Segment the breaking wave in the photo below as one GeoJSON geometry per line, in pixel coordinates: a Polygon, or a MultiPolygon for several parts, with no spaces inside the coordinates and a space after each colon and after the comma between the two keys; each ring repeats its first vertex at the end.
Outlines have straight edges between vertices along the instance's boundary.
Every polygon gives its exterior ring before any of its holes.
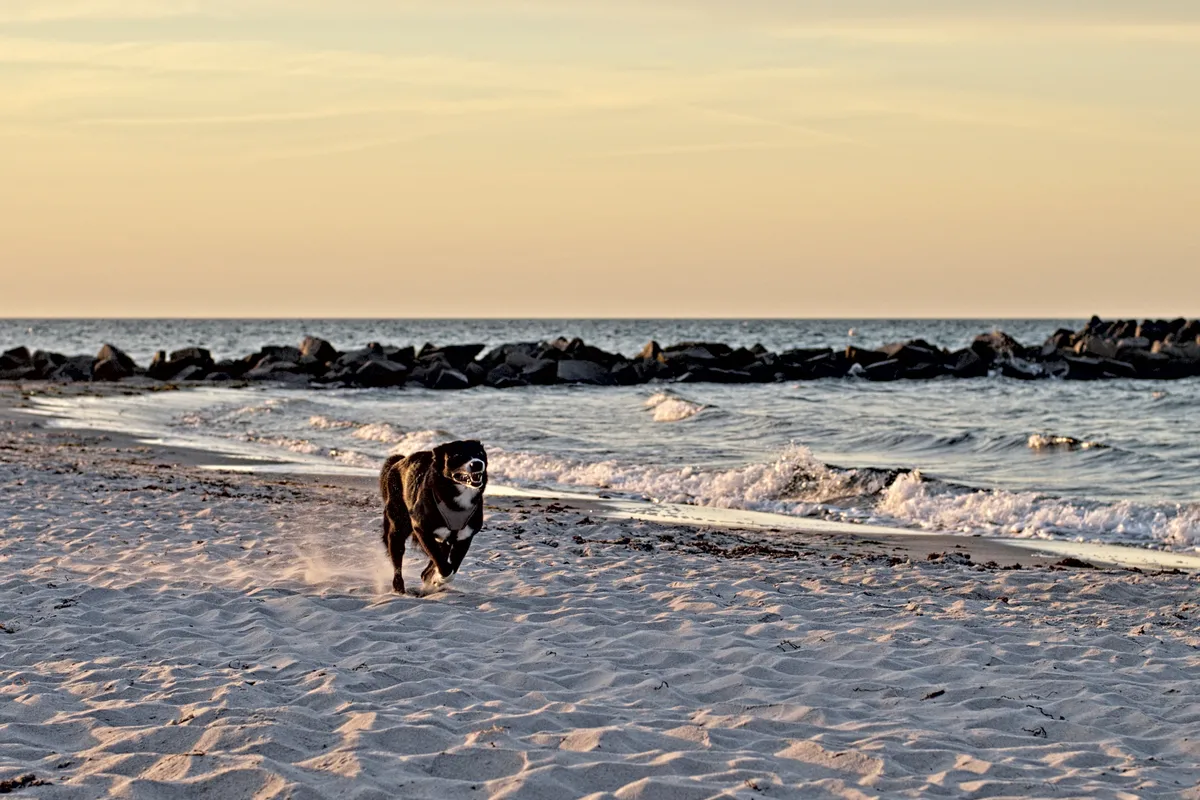
{"type": "Polygon", "coordinates": [[[653,410],[653,418],[655,422],[675,422],[690,418],[698,414],[706,408],[704,404],[697,403],[669,392],[659,392],[647,399],[644,406],[653,410]]]}
{"type": "Polygon", "coordinates": [[[1077,439],[1073,437],[1048,434],[1031,434],[1027,441],[1027,448],[1034,450],[1078,450],[1107,449],[1108,445],[1099,442],[1077,439]]]}

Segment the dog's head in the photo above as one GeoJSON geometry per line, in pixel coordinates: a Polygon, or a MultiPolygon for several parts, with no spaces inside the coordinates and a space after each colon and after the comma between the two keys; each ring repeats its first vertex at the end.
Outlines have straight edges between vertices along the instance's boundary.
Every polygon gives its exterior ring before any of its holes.
{"type": "Polygon", "coordinates": [[[435,448],[434,453],[439,470],[442,475],[455,483],[475,489],[482,489],[487,481],[487,455],[481,443],[475,440],[465,440],[446,443],[435,448]]]}

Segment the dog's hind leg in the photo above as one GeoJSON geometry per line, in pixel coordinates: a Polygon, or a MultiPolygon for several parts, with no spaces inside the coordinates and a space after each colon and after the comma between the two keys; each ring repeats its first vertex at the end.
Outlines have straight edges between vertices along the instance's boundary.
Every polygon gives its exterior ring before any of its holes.
{"type": "Polygon", "coordinates": [[[400,594],[405,594],[405,587],[402,575],[403,558],[406,542],[411,533],[411,523],[405,507],[397,516],[398,509],[393,509],[393,503],[384,512],[383,529],[383,539],[393,566],[394,573],[392,582],[393,590],[400,594]]]}

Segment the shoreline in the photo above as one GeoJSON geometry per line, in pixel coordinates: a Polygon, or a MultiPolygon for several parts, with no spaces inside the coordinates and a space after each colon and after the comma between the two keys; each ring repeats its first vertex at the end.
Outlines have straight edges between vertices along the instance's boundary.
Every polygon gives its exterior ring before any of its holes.
{"type": "MultiPolygon", "coordinates": [[[[1200,572],[1200,555],[1128,545],[1048,539],[1005,538],[914,530],[722,508],[606,498],[584,492],[531,490],[494,484],[489,491],[489,502],[500,503],[520,499],[534,499],[586,509],[591,515],[613,520],[640,520],[663,524],[770,534],[773,539],[816,540],[866,545],[877,553],[901,553],[910,558],[945,552],[970,552],[977,563],[994,562],[1002,566],[1025,565],[1051,565],[1069,558],[1095,565],[1156,569],[1177,569],[1200,572]]],[[[300,482],[335,483],[374,493],[377,477],[374,471],[351,467],[325,471],[320,463],[297,471],[301,462],[278,459],[251,458],[209,449],[147,440],[126,432],[100,428],[86,428],[116,444],[150,449],[159,461],[224,472],[244,472],[300,482]]],[[[28,408],[15,408],[12,390],[0,384],[0,418],[17,414],[30,419],[45,417],[64,419],[52,413],[28,408]]],[[[141,392],[146,389],[111,385],[55,386],[55,393],[67,395],[141,392]]]]}

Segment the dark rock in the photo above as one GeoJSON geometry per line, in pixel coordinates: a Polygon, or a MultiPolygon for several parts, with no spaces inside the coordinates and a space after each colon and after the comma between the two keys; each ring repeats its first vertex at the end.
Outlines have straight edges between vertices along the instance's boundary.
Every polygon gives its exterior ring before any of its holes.
{"type": "Polygon", "coordinates": [[[160,351],[156,354],[147,373],[152,378],[159,380],[179,380],[190,379],[180,377],[182,372],[189,367],[199,367],[205,375],[215,365],[207,348],[191,347],[172,352],[169,358],[163,360],[164,352],[160,351]]]}
{"type": "Polygon", "coordinates": [[[1195,342],[1200,343],[1200,320],[1192,320],[1185,323],[1176,333],[1177,340],[1187,342],[1195,342]]]}
{"type": "Polygon", "coordinates": [[[485,348],[484,344],[451,345],[438,347],[427,343],[417,355],[417,361],[426,362],[441,359],[453,369],[460,372],[480,354],[485,348]]]}
{"type": "Polygon", "coordinates": [[[1117,350],[1115,343],[1110,339],[1105,339],[1095,335],[1085,335],[1076,342],[1074,349],[1075,353],[1081,356],[1089,356],[1103,358],[1111,358],[1116,356],[1117,350]]]}
{"type": "Polygon", "coordinates": [[[1152,352],[1148,350],[1137,350],[1125,349],[1118,352],[1118,359],[1131,365],[1139,378],[1165,378],[1170,377],[1170,365],[1172,360],[1168,354],[1159,352],[1152,352]]]}
{"type": "Polygon", "coordinates": [[[646,362],[642,361],[636,362],[625,362],[615,365],[610,371],[614,381],[617,385],[626,386],[639,384],[644,382],[644,367],[646,362]]]}
{"type": "Polygon", "coordinates": [[[903,377],[908,380],[930,380],[944,375],[951,374],[949,370],[941,360],[936,361],[920,362],[908,365],[905,368],[903,377]]]}
{"type": "Polygon", "coordinates": [[[250,368],[250,364],[243,358],[241,359],[223,359],[215,363],[213,367],[214,372],[206,379],[211,380],[219,380],[212,377],[212,374],[221,374],[228,375],[230,379],[235,379],[243,377],[250,368]]]}
{"type": "Polygon", "coordinates": [[[234,376],[227,372],[221,371],[214,371],[205,376],[205,380],[209,382],[228,382],[236,379],[234,376]]]}
{"type": "Polygon", "coordinates": [[[862,370],[861,375],[868,380],[877,381],[893,381],[899,379],[904,374],[905,366],[899,359],[887,359],[867,366],[862,370]]]}
{"type": "Polygon", "coordinates": [[[416,352],[414,347],[410,345],[405,347],[383,347],[383,354],[385,359],[394,363],[400,364],[410,370],[414,367],[416,359],[416,352]]]}
{"type": "Polygon", "coordinates": [[[133,371],[125,369],[117,358],[96,359],[93,363],[91,373],[91,380],[101,382],[113,382],[134,376],[133,371]]]}
{"type": "Polygon", "coordinates": [[[557,379],[558,362],[550,359],[539,359],[521,370],[521,377],[529,383],[535,385],[549,385],[555,383],[557,379]]]}
{"type": "Polygon", "coordinates": [[[1068,380],[1096,380],[1105,377],[1102,358],[1090,356],[1068,356],[1063,359],[1067,365],[1067,371],[1063,377],[1068,380]]]}
{"type": "Polygon", "coordinates": [[[389,361],[384,358],[374,358],[364,362],[354,371],[352,380],[354,384],[364,387],[373,388],[388,388],[404,385],[410,371],[402,365],[389,361]]]}
{"type": "Polygon", "coordinates": [[[578,383],[594,385],[614,385],[615,381],[609,369],[598,363],[571,359],[559,360],[556,366],[556,381],[560,383],[578,383]]]}
{"type": "Polygon", "coordinates": [[[300,345],[299,352],[301,358],[310,357],[320,363],[325,364],[335,361],[339,357],[339,353],[330,342],[317,337],[307,336],[300,345]]]}
{"type": "Polygon", "coordinates": [[[538,354],[544,345],[534,342],[503,344],[485,354],[480,360],[481,365],[489,371],[502,364],[507,364],[515,368],[518,372],[538,360],[538,354]]]}
{"type": "Polygon", "coordinates": [[[482,365],[477,362],[471,362],[462,373],[468,380],[470,386],[477,386],[483,384],[486,372],[482,365]]]}
{"type": "Polygon", "coordinates": [[[845,358],[851,364],[856,364],[860,365],[864,368],[883,361],[888,360],[889,356],[883,352],[858,348],[854,346],[848,346],[845,351],[845,358]]]}
{"type": "Polygon", "coordinates": [[[260,361],[259,365],[246,372],[244,376],[248,380],[281,380],[285,376],[305,374],[305,370],[297,362],[278,360],[272,360],[268,358],[260,361]]]}
{"type": "Polygon", "coordinates": [[[727,355],[719,359],[720,368],[728,370],[744,370],[757,361],[759,355],[746,348],[743,347],[735,349],[727,355]]]}
{"type": "Polygon", "coordinates": [[[504,388],[526,382],[520,378],[521,373],[518,368],[506,362],[503,362],[494,367],[487,372],[484,379],[486,385],[498,388],[504,388]]]}
{"type": "MultiPolygon", "coordinates": [[[[834,354],[832,348],[799,348],[780,352],[777,357],[779,364],[785,367],[799,367],[810,366],[819,359],[832,358],[834,354]]],[[[801,372],[808,372],[808,370],[801,370],[801,372]]]]}
{"type": "Polygon", "coordinates": [[[1146,338],[1151,342],[1160,341],[1169,333],[1167,320],[1145,320],[1138,326],[1135,336],[1146,338]]]}
{"type": "Polygon", "coordinates": [[[751,352],[755,354],[756,357],[766,355],[770,353],[765,346],[760,343],[757,343],[750,348],[751,352]]]}
{"type": "Polygon", "coordinates": [[[75,356],[66,358],[61,364],[54,368],[48,377],[52,380],[64,382],[79,382],[92,380],[92,367],[94,359],[90,356],[75,356]]]}
{"type": "Polygon", "coordinates": [[[1129,337],[1118,340],[1115,347],[1117,357],[1119,357],[1123,351],[1136,350],[1144,350],[1148,351],[1152,345],[1152,341],[1144,337],[1136,336],[1134,337],[1129,337]]]}
{"type": "Polygon", "coordinates": [[[65,355],[48,351],[36,350],[32,356],[33,368],[37,377],[49,379],[54,371],[60,366],[67,362],[67,358],[65,355]]]}
{"type": "Polygon", "coordinates": [[[1025,350],[1013,337],[1001,331],[995,331],[977,336],[970,347],[990,366],[998,361],[1018,357],[1025,350]]]}
{"type": "Polygon", "coordinates": [[[697,366],[679,377],[678,381],[682,383],[696,383],[701,382],[731,384],[750,383],[753,379],[749,372],[742,370],[732,370],[715,367],[697,366]]]}
{"type": "Polygon", "coordinates": [[[989,370],[988,366],[975,350],[967,348],[950,353],[947,359],[947,366],[951,374],[959,378],[972,378],[987,377],[989,370]]]}
{"type": "Polygon", "coordinates": [[[110,344],[105,343],[100,349],[95,358],[96,362],[107,361],[111,361],[115,362],[115,366],[131,375],[137,372],[138,368],[133,359],[120,349],[110,344]]]}
{"type": "Polygon", "coordinates": [[[1001,374],[1005,377],[1021,380],[1037,380],[1045,377],[1045,371],[1040,365],[1034,364],[1019,358],[1014,357],[1000,362],[1001,374]]]}
{"type": "Polygon", "coordinates": [[[341,354],[333,363],[334,367],[347,369],[354,372],[369,361],[376,360],[383,361],[388,360],[382,346],[376,343],[372,343],[363,348],[341,354]]]}
{"type": "Polygon", "coordinates": [[[431,389],[440,390],[455,390],[470,388],[470,382],[464,373],[452,368],[444,368],[437,371],[436,376],[427,384],[431,389]]]}
{"type": "Polygon", "coordinates": [[[651,340],[643,348],[634,359],[647,360],[660,360],[662,353],[662,349],[657,341],[651,340]]]}
{"type": "Polygon", "coordinates": [[[175,373],[172,379],[174,381],[199,381],[206,378],[208,371],[205,367],[197,364],[191,364],[175,373]]]}
{"type": "MultiPolygon", "coordinates": [[[[196,347],[188,347],[171,352],[169,360],[173,362],[183,363],[184,362],[202,364],[212,364],[212,359],[210,351],[204,348],[196,347]]],[[[295,348],[287,348],[291,350],[295,350],[295,348]]],[[[298,350],[295,355],[298,357],[298,350]]]]}
{"type": "Polygon", "coordinates": [[[4,352],[0,356],[0,370],[21,370],[33,368],[33,359],[28,349],[22,345],[4,352]]]}
{"type": "Polygon", "coordinates": [[[887,359],[899,361],[906,369],[910,369],[929,364],[941,364],[944,360],[944,355],[939,349],[925,341],[919,339],[914,341],[886,345],[881,350],[887,359]]]}
{"type": "MultiPolygon", "coordinates": [[[[794,368],[785,372],[786,378],[790,380],[809,380],[839,377],[845,377],[850,368],[850,363],[846,361],[844,353],[827,352],[810,358],[794,368]]],[[[783,358],[781,353],[781,363],[783,358]]],[[[785,361],[783,366],[787,366],[785,361]]]]}
{"type": "Polygon", "coordinates": [[[724,358],[732,353],[732,347],[721,343],[695,342],[680,342],[664,348],[662,352],[664,358],[668,361],[678,357],[693,361],[698,360],[703,361],[724,358]]]}
{"type": "Polygon", "coordinates": [[[1073,350],[1075,343],[1075,333],[1067,329],[1059,329],[1050,337],[1046,340],[1041,349],[1041,357],[1052,357],[1064,350],[1073,350]]]}

